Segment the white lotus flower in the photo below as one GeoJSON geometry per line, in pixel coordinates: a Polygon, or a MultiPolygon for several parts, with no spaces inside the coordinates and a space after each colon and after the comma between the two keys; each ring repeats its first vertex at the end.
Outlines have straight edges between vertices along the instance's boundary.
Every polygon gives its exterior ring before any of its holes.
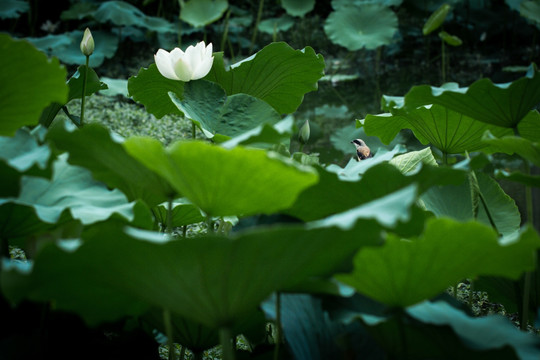
{"type": "Polygon", "coordinates": [[[206,47],[204,41],[200,41],[195,47],[189,46],[185,52],[178,48],[173,49],[170,53],[162,49],[158,50],[154,57],[156,65],[160,73],[165,77],[169,79],[187,82],[191,80],[201,79],[208,74],[212,66],[214,60],[211,42],[206,47]]]}

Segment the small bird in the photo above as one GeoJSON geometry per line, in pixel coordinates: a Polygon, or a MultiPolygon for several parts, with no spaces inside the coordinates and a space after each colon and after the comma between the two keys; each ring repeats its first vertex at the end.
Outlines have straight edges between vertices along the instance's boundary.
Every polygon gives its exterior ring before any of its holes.
{"type": "Polygon", "coordinates": [[[358,161],[365,160],[365,159],[373,157],[373,154],[372,154],[370,149],[365,143],[362,139],[356,139],[350,142],[355,145],[356,149],[356,152],[358,161]]]}

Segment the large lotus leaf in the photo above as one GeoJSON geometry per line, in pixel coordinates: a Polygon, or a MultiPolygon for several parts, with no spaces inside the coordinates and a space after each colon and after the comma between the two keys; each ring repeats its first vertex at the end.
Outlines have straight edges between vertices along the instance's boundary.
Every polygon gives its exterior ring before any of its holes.
{"type": "Polygon", "coordinates": [[[228,8],[228,0],[189,0],[184,3],[183,1],[180,15],[180,19],[195,27],[202,27],[218,20],[228,8]]]}
{"type": "Polygon", "coordinates": [[[488,144],[493,148],[500,152],[511,154],[516,153],[525,159],[534,163],[535,165],[540,166],[540,138],[533,142],[533,141],[521,137],[513,136],[506,136],[498,137],[488,131],[483,137],[482,141],[488,144]]]}
{"type": "Polygon", "coordinates": [[[279,144],[285,144],[288,148],[291,136],[295,130],[294,122],[292,116],[288,116],[276,124],[262,124],[235,137],[221,144],[225,148],[232,148],[239,145],[266,149],[279,144]]]}
{"type": "Polygon", "coordinates": [[[178,30],[176,26],[172,23],[160,17],[146,16],[142,19],[142,23],[134,24],[140,27],[143,27],[151,31],[154,31],[158,33],[174,33],[176,34],[178,30]]]}
{"type": "MultiPolygon", "coordinates": [[[[431,211],[437,216],[451,217],[458,220],[465,221],[473,219],[473,209],[470,186],[468,182],[465,182],[460,185],[436,186],[428,190],[421,198],[426,208],[431,211]]],[[[521,222],[520,213],[513,199],[505,193],[495,180],[482,173],[477,173],[477,178],[480,191],[483,195],[492,218],[499,232],[506,235],[511,234],[518,230],[521,222]]],[[[491,226],[491,224],[484,208],[481,204],[478,209],[478,221],[491,226]]]]}
{"type": "Polygon", "coordinates": [[[42,110],[53,102],[65,102],[68,92],[68,88],[65,83],[66,75],[66,69],[61,67],[57,59],[49,59],[28,42],[23,40],[15,40],[6,34],[0,34],[0,84],[0,107],[2,111],[2,119],[0,123],[0,135],[12,136],[17,129],[25,125],[37,125],[42,110]]]}
{"type": "Polygon", "coordinates": [[[262,99],[271,105],[279,114],[286,114],[294,112],[302,102],[305,93],[317,90],[317,82],[324,74],[324,61],[321,55],[317,55],[311,47],[307,47],[301,50],[295,50],[285,43],[279,42],[269,44],[252,56],[231,66],[230,70],[226,71],[222,53],[214,54],[214,64],[210,73],[204,78],[217,83],[226,91],[227,95],[243,93],[262,99]]]}
{"type": "Polygon", "coordinates": [[[399,127],[411,129],[420,142],[425,144],[430,143],[445,153],[454,154],[470,151],[471,152],[484,148],[488,145],[480,140],[485,131],[489,130],[499,135],[511,134],[512,130],[480,122],[439,105],[430,105],[407,110],[396,108],[392,110],[392,116],[367,116],[364,123],[367,134],[378,136],[382,139],[387,140],[399,131],[399,127]]]}
{"type": "Polygon", "coordinates": [[[98,21],[104,23],[108,21],[117,26],[123,26],[138,25],[142,22],[145,15],[143,12],[136,7],[124,1],[106,1],[101,4],[94,14],[94,18],[98,21]]]}
{"type": "MultiPolygon", "coordinates": [[[[85,56],[81,53],[79,44],[83,37],[83,32],[79,30],[69,32],[55,35],[51,34],[44,37],[36,38],[27,38],[27,40],[34,44],[37,48],[44,52],[49,56],[56,56],[61,62],[72,65],[77,65],[84,64],[86,60],[85,56]]],[[[109,32],[97,30],[92,32],[95,44],[95,49],[92,55],[89,59],[89,66],[94,67],[100,66],[106,58],[111,58],[114,56],[118,46],[118,37],[109,32]]]]}
{"type": "Polygon", "coordinates": [[[97,4],[89,2],[78,2],[71,4],[68,10],[63,10],[60,16],[60,19],[65,21],[68,20],[81,20],[87,17],[92,16],[97,8],[97,4]]]}
{"type": "Polygon", "coordinates": [[[0,19],[18,18],[21,14],[27,12],[29,9],[29,3],[25,1],[17,0],[2,0],[0,3],[0,19]]]}
{"type": "Polygon", "coordinates": [[[178,241],[166,239],[163,234],[133,229],[129,229],[127,234],[116,224],[107,222],[93,227],[84,233],[82,245],[69,251],[62,250],[54,244],[47,246],[38,254],[31,273],[27,274],[30,284],[21,290],[16,283],[8,289],[3,281],[3,291],[9,299],[19,299],[29,297],[33,300],[54,300],[59,309],[65,308],[80,313],[90,324],[126,314],[127,310],[119,306],[113,314],[110,304],[121,304],[127,296],[186,317],[212,328],[231,325],[250,313],[267,297],[273,292],[296,284],[311,276],[331,274],[336,267],[341,267],[348,262],[359,247],[374,244],[370,239],[352,238],[348,233],[333,229],[306,230],[302,227],[282,228],[269,228],[242,234],[231,239],[210,235],[178,241]],[[98,308],[91,302],[102,303],[98,308]],[[114,290],[118,295],[110,294],[114,290]]]}
{"type": "Polygon", "coordinates": [[[171,99],[178,109],[183,112],[186,117],[194,121],[200,126],[207,137],[211,138],[218,134],[233,137],[250,130],[263,123],[275,124],[280,120],[280,116],[272,107],[262,100],[246,94],[236,94],[227,96],[222,88],[216,83],[202,80],[185,84],[183,98],[179,99],[173,92],[171,99]]]}
{"type": "Polygon", "coordinates": [[[208,214],[213,216],[246,215],[261,213],[268,214],[287,208],[293,203],[300,192],[317,181],[317,173],[311,169],[296,164],[291,161],[287,162],[274,153],[267,153],[262,150],[238,147],[228,150],[221,147],[198,141],[176,142],[166,149],[156,140],[149,138],[135,137],[129,139],[123,144],[128,152],[134,157],[169,181],[173,188],[208,214]]]}
{"type": "Polygon", "coordinates": [[[128,220],[133,220],[132,204],[128,203],[124,194],[117,190],[109,190],[104,184],[95,181],[87,170],[79,167],[69,165],[63,156],[53,163],[53,176],[51,180],[36,177],[26,176],[21,177],[21,192],[18,198],[12,199],[1,199],[0,203],[9,202],[29,207],[29,211],[34,211],[43,222],[54,223],[58,221],[63,211],[68,209],[74,219],[78,219],[84,224],[89,224],[109,218],[114,213],[118,213],[128,220]]]}
{"type": "Polygon", "coordinates": [[[341,7],[346,7],[362,5],[369,4],[369,3],[374,4],[372,3],[380,4],[386,6],[399,6],[404,1],[402,0],[332,0],[331,2],[333,9],[337,9],[341,7]]]}
{"type": "Polygon", "coordinates": [[[364,174],[370,168],[382,163],[390,161],[396,154],[403,153],[405,149],[400,145],[396,145],[393,150],[389,151],[384,148],[380,148],[377,152],[374,157],[369,159],[369,161],[359,161],[355,158],[351,158],[345,167],[343,168],[335,164],[332,164],[326,167],[326,170],[338,174],[339,178],[346,181],[355,181],[360,179],[362,174],[364,174]]]}
{"type": "Polygon", "coordinates": [[[363,4],[355,6],[347,6],[339,7],[331,13],[326,20],[324,27],[325,32],[332,42],[342,46],[351,51],[355,51],[364,48],[372,50],[382,46],[390,44],[393,36],[397,30],[398,22],[396,14],[388,7],[378,4],[363,4]]]}
{"type": "Polygon", "coordinates": [[[163,178],[143,165],[127,153],[121,143],[122,139],[112,133],[101,125],[93,123],[87,124],[82,128],[78,129],[71,123],[56,123],[48,132],[47,138],[52,141],[57,148],[69,152],[69,162],[84,167],[90,171],[95,179],[102,181],[112,188],[120,189],[131,202],[141,198],[150,208],[167,200],[170,196],[174,196],[174,191],[163,178]]]}
{"type": "Polygon", "coordinates": [[[137,75],[129,78],[128,83],[128,91],[130,96],[136,101],[144,105],[147,111],[152,114],[158,119],[168,114],[175,114],[182,115],[182,113],[174,104],[169,97],[168,93],[172,91],[178,98],[182,98],[184,90],[184,82],[168,79],[160,74],[155,64],[151,64],[148,68],[142,68],[137,75]]]}
{"type": "Polygon", "coordinates": [[[361,180],[353,182],[340,180],[338,176],[322,169],[319,170],[319,182],[303,191],[298,197],[295,203],[284,212],[306,221],[311,221],[342,212],[382,197],[414,183],[419,183],[420,191],[424,191],[432,185],[444,183],[460,184],[465,178],[465,172],[451,169],[425,166],[409,177],[403,174],[397,167],[387,163],[382,163],[368,169],[363,175],[361,180]]]}
{"type": "MultiPolygon", "coordinates": [[[[185,199],[177,199],[172,203],[171,220],[171,225],[174,227],[178,227],[204,221],[205,217],[197,207],[185,199]]],[[[154,213],[158,221],[164,225],[168,225],[168,202],[161,204],[155,208],[154,213]]]]}
{"type": "Polygon", "coordinates": [[[277,32],[283,31],[287,31],[294,25],[295,21],[293,18],[287,15],[284,15],[278,18],[270,18],[263,20],[259,23],[258,30],[265,33],[272,35],[277,32]]]}
{"type": "Polygon", "coordinates": [[[81,65],[73,75],[67,82],[69,89],[68,98],[65,103],[54,103],[45,109],[41,115],[40,123],[46,127],[49,127],[60,109],[70,101],[74,99],[82,99],[84,72],[87,71],[87,75],[85,95],[90,96],[98,91],[107,89],[107,85],[105,83],[101,82],[96,72],[92,68],[88,68],[84,65],[81,65]]]}
{"type": "Polygon", "coordinates": [[[524,272],[534,269],[536,251],[540,246],[540,238],[532,228],[527,228],[512,240],[504,243],[498,241],[497,235],[490,227],[476,222],[461,223],[448,219],[441,218],[428,220],[424,235],[416,239],[405,239],[389,236],[384,246],[376,249],[362,249],[355,258],[355,269],[353,273],[337,275],[337,279],[355,288],[361,293],[390,306],[406,307],[430,298],[442,292],[449,286],[465,278],[473,278],[479,275],[493,275],[516,279],[524,272]]]}
{"type": "Polygon", "coordinates": [[[399,155],[393,158],[389,163],[397,167],[402,173],[406,174],[411,172],[417,169],[420,164],[424,164],[432,166],[438,166],[436,161],[430,148],[428,147],[422,150],[416,151],[411,151],[404,154],[399,155]]]}
{"type": "Polygon", "coordinates": [[[40,145],[27,129],[20,129],[16,132],[14,137],[0,137],[0,147],[2,150],[0,153],[0,159],[7,163],[11,167],[15,169],[19,172],[25,172],[34,167],[38,169],[44,170],[48,165],[51,154],[50,148],[46,145],[40,145]]]}
{"type": "Polygon", "coordinates": [[[518,125],[517,129],[520,136],[526,139],[536,142],[540,141],[540,113],[536,110],[532,110],[526,115],[518,125]]]}
{"type": "Polygon", "coordinates": [[[540,24],[540,4],[538,1],[528,0],[529,1],[524,1],[519,5],[519,9],[520,15],[538,24],[540,24]]]}
{"type": "Polygon", "coordinates": [[[518,171],[510,173],[504,170],[496,170],[495,175],[496,179],[504,179],[524,184],[528,186],[536,187],[540,188],[540,175],[527,175],[522,173],[518,171]]]}
{"type": "Polygon", "coordinates": [[[467,88],[460,88],[454,83],[449,83],[440,88],[423,85],[413,87],[405,96],[405,108],[413,109],[419,106],[429,104],[437,104],[482,122],[503,127],[515,128],[524,117],[536,106],[540,103],[540,73],[533,63],[525,76],[510,83],[500,84],[495,84],[488,78],[478,80],[467,88]]]}
{"type": "Polygon", "coordinates": [[[289,15],[294,16],[302,17],[309,12],[312,11],[315,5],[315,0],[282,0],[281,5],[289,15]]]}
{"type": "Polygon", "coordinates": [[[435,302],[424,302],[406,309],[402,312],[387,314],[371,314],[360,308],[349,310],[348,318],[360,320],[368,332],[376,339],[378,344],[387,351],[387,356],[402,356],[405,352],[410,359],[453,359],[476,360],[512,360],[523,359],[532,360],[539,356],[539,339],[531,334],[519,331],[508,319],[498,315],[494,315],[483,317],[472,317],[464,311],[452,306],[446,301],[439,300],[435,302]],[[406,335],[399,337],[399,333],[406,335]]]}

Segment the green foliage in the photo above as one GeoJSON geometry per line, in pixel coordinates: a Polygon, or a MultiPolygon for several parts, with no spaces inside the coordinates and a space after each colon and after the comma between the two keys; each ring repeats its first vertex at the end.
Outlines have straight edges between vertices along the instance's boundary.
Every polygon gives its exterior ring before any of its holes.
{"type": "Polygon", "coordinates": [[[182,6],[180,14],[181,19],[195,27],[201,27],[212,23],[222,17],[222,16],[228,7],[228,0],[189,0],[186,2],[181,2],[182,6]]]}
{"type": "Polygon", "coordinates": [[[443,4],[439,9],[432,13],[424,25],[422,31],[424,35],[427,35],[439,28],[442,25],[451,9],[451,6],[447,4],[443,4]]]}
{"type": "Polygon", "coordinates": [[[396,15],[390,8],[383,5],[366,3],[358,5],[344,6],[339,7],[330,14],[325,23],[325,32],[331,41],[346,48],[351,51],[358,50],[364,48],[372,50],[382,46],[390,44],[393,36],[397,30],[398,20],[396,15]]]}
{"type": "Polygon", "coordinates": [[[315,0],[283,0],[281,3],[282,6],[289,15],[294,16],[302,17],[311,11],[312,11],[315,5],[315,0]]]}
{"type": "Polygon", "coordinates": [[[5,34],[0,34],[0,67],[2,71],[0,75],[0,81],[3,85],[0,89],[0,106],[2,110],[2,119],[0,123],[0,135],[14,135],[17,129],[25,125],[37,125],[39,116],[45,107],[54,102],[64,103],[68,94],[68,88],[65,83],[66,70],[61,67],[57,59],[47,59],[45,55],[36,50],[31,44],[23,40],[15,40],[5,34]]]}

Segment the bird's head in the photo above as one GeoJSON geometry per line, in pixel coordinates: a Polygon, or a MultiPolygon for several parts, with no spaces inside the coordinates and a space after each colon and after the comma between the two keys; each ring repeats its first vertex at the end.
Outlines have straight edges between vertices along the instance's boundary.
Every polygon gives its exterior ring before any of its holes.
{"type": "Polygon", "coordinates": [[[350,142],[355,145],[357,148],[361,146],[366,146],[365,142],[361,139],[356,139],[350,142]]]}

